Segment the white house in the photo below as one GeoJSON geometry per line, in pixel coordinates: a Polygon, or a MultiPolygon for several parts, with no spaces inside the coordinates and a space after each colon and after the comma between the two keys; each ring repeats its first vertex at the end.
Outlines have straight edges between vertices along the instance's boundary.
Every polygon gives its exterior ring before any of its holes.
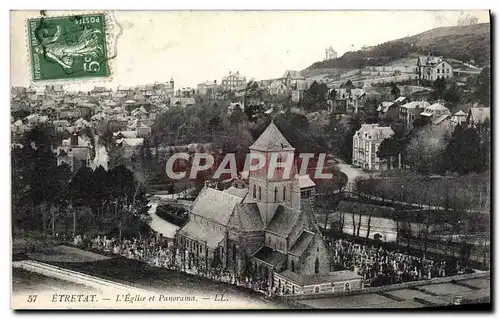
{"type": "Polygon", "coordinates": [[[352,161],[353,165],[369,170],[384,170],[388,168],[387,162],[377,157],[376,153],[382,141],[387,138],[391,137],[394,133],[391,127],[381,127],[377,124],[362,124],[361,128],[353,135],[353,152],[352,161]]]}

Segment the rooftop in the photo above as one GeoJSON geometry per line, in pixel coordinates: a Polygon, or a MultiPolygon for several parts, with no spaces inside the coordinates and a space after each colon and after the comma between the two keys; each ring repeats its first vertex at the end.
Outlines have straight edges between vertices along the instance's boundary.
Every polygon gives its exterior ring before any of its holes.
{"type": "Polygon", "coordinates": [[[269,125],[254,143],[250,147],[251,150],[266,151],[294,151],[295,149],[293,148],[273,122],[272,121],[269,125]]]}

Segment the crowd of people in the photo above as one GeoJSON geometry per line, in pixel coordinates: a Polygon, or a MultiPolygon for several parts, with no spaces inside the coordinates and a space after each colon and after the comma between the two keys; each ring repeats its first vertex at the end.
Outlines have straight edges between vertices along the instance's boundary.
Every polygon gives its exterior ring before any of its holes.
{"type": "Polygon", "coordinates": [[[398,251],[390,251],[384,248],[380,245],[377,247],[364,245],[360,245],[344,239],[328,240],[328,246],[333,258],[333,262],[335,270],[350,270],[355,272],[364,277],[365,281],[369,282],[371,286],[377,286],[419,280],[429,279],[437,277],[444,277],[451,274],[461,274],[473,271],[469,266],[463,265],[459,261],[449,262],[442,260],[435,260],[428,258],[409,255],[398,251]]]}

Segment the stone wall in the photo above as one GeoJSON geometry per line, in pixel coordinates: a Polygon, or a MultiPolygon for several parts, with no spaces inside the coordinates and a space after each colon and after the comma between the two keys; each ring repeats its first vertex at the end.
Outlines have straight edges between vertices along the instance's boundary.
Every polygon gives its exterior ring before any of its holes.
{"type": "Polygon", "coordinates": [[[333,293],[325,293],[293,295],[284,295],[279,297],[287,300],[293,300],[316,299],[324,298],[333,297],[341,295],[353,295],[366,294],[390,291],[395,290],[404,289],[426,285],[433,284],[447,283],[452,281],[456,281],[490,277],[490,271],[485,272],[461,275],[445,277],[434,278],[430,280],[426,280],[409,282],[398,284],[379,287],[372,287],[360,290],[355,291],[347,292],[342,291],[333,293]]]}

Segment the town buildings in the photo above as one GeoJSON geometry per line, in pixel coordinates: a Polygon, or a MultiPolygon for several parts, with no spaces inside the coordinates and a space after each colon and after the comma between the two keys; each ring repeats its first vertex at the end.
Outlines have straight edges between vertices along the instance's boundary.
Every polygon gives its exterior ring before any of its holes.
{"type": "Polygon", "coordinates": [[[430,105],[428,102],[424,101],[412,101],[401,106],[399,112],[399,117],[404,123],[408,125],[412,124],[415,119],[419,119],[420,118],[420,114],[430,105]]]}
{"type": "Polygon", "coordinates": [[[435,103],[425,108],[424,110],[425,111],[420,114],[423,118],[427,120],[427,122],[436,125],[443,123],[443,121],[450,119],[451,119],[451,114],[448,108],[447,108],[443,105],[439,103],[435,103]]]}
{"type": "Polygon", "coordinates": [[[62,141],[61,146],[58,146],[56,151],[57,157],[57,165],[67,164],[70,168],[71,171],[77,171],[80,167],[85,166],[89,166],[91,162],[91,157],[92,147],[90,139],[84,135],[78,135],[77,133],[73,133],[70,138],[66,139],[62,141]]]}
{"type": "Polygon", "coordinates": [[[246,86],[247,80],[246,82],[246,77],[242,76],[238,70],[236,73],[229,72],[228,76],[223,77],[221,83],[221,90],[225,92],[228,92],[235,91],[245,86],[246,86]]]}
{"type": "Polygon", "coordinates": [[[488,107],[473,107],[469,109],[469,112],[466,120],[467,126],[471,127],[475,127],[479,124],[487,122],[485,121],[490,121],[490,108],[488,107]]]}
{"type": "Polygon", "coordinates": [[[395,132],[389,127],[381,127],[377,124],[362,124],[361,128],[357,131],[355,133],[353,137],[353,152],[352,161],[353,165],[368,170],[384,170],[388,169],[388,164],[386,160],[382,160],[376,154],[380,145],[383,140],[392,136],[395,132]]]}
{"type": "Polygon", "coordinates": [[[198,84],[198,95],[203,96],[214,99],[216,97],[217,89],[217,80],[213,80],[215,81],[208,81],[198,84]]]}
{"type": "Polygon", "coordinates": [[[418,75],[420,80],[434,81],[438,79],[448,79],[453,77],[453,70],[452,65],[441,57],[436,57],[428,55],[427,57],[419,57],[417,60],[417,69],[418,75]]]}

